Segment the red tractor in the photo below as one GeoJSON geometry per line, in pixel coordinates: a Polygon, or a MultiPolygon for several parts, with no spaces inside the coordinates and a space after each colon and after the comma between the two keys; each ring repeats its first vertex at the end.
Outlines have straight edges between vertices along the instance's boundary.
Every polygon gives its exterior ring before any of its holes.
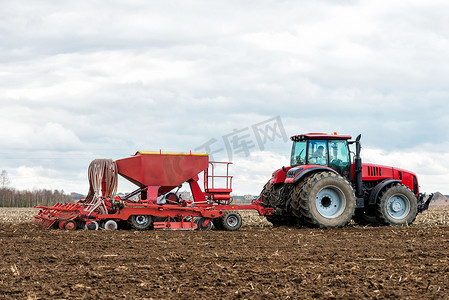
{"type": "Polygon", "coordinates": [[[415,220],[417,213],[427,209],[431,200],[432,194],[424,204],[424,196],[420,194],[417,176],[412,172],[397,168],[371,164],[363,164],[360,155],[361,147],[360,142],[361,134],[355,140],[351,140],[351,136],[344,135],[316,133],[291,136],[293,142],[290,166],[276,170],[261,192],[262,203],[264,207],[275,209],[275,214],[266,216],[267,220],[276,225],[313,225],[326,228],[341,227],[345,225],[352,219],[357,223],[363,225],[371,224],[376,225],[386,224],[395,225],[403,225],[410,224],[415,220]],[[355,144],[355,154],[350,151],[350,144],[355,144]]]}

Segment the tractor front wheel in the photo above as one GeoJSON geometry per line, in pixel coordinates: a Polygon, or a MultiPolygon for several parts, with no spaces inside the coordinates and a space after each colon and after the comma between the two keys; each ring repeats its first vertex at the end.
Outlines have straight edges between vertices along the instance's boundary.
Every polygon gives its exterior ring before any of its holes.
{"type": "Polygon", "coordinates": [[[396,184],[383,191],[378,202],[377,213],[378,217],[383,223],[393,225],[406,225],[410,224],[415,220],[417,213],[417,199],[411,190],[402,184],[396,184]]]}
{"type": "Polygon", "coordinates": [[[302,186],[296,186],[295,197],[299,196],[301,213],[307,222],[313,225],[326,228],[341,227],[347,224],[353,216],[355,207],[355,196],[351,185],[340,175],[330,172],[321,172],[311,176],[305,180],[302,186]]]}

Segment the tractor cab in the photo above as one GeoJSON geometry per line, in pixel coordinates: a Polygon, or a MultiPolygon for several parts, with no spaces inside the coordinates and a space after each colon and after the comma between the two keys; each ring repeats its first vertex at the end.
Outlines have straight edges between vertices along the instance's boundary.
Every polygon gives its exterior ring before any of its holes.
{"type": "Polygon", "coordinates": [[[349,180],[350,180],[351,161],[349,152],[348,141],[351,137],[349,136],[324,134],[320,133],[310,133],[308,134],[292,136],[291,138],[293,142],[291,157],[291,166],[293,167],[301,165],[318,165],[330,167],[349,180]]]}

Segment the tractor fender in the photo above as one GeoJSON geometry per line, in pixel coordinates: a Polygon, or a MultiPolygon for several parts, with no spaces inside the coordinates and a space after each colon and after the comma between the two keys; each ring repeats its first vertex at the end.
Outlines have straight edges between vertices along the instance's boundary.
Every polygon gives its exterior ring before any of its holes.
{"type": "Polygon", "coordinates": [[[389,179],[385,180],[376,185],[372,190],[370,194],[369,200],[369,204],[376,204],[377,199],[379,195],[379,194],[385,187],[394,183],[399,183],[402,181],[395,179],[389,179]]]}
{"type": "Polygon", "coordinates": [[[299,166],[301,167],[296,167],[289,170],[285,183],[295,183],[297,182],[306,176],[307,176],[320,171],[327,171],[332,172],[336,174],[338,174],[338,172],[337,172],[331,168],[330,168],[323,166],[299,166]]]}
{"type": "Polygon", "coordinates": [[[270,181],[270,183],[274,184],[277,183],[282,183],[285,181],[287,172],[292,168],[290,167],[284,167],[284,166],[281,168],[276,170],[272,173],[272,177],[270,181]]]}
{"type": "Polygon", "coordinates": [[[272,176],[269,182],[272,184],[273,184],[277,183],[276,176],[281,169],[279,169],[275,170],[272,174],[272,176]]]}

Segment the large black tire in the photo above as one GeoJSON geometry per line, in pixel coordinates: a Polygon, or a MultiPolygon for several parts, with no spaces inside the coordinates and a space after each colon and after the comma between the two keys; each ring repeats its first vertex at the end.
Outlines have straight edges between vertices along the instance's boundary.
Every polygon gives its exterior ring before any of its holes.
{"type": "Polygon", "coordinates": [[[268,182],[264,187],[261,193],[263,200],[263,205],[266,207],[270,207],[275,208],[280,204],[281,192],[284,184],[282,183],[272,184],[268,182]]]}
{"type": "Polygon", "coordinates": [[[234,231],[239,229],[242,225],[242,219],[241,215],[237,212],[233,211],[228,211],[223,213],[223,216],[219,218],[220,223],[222,228],[228,231],[234,231]]]}
{"type": "Polygon", "coordinates": [[[272,187],[272,185],[269,180],[264,186],[260,195],[262,198],[262,203],[264,207],[269,207],[269,199],[270,191],[272,187]]]}
{"type": "Polygon", "coordinates": [[[131,227],[132,228],[136,230],[145,230],[149,229],[152,225],[153,223],[152,216],[148,215],[133,215],[129,217],[128,222],[131,227]]]}
{"type": "Polygon", "coordinates": [[[381,222],[377,216],[377,207],[374,205],[373,205],[363,208],[356,208],[355,211],[353,218],[354,222],[359,225],[365,226],[366,225],[370,225],[374,226],[382,224],[381,223],[381,222]]]}
{"type": "Polygon", "coordinates": [[[274,208],[281,206],[283,206],[281,202],[282,196],[282,192],[284,187],[284,183],[276,183],[278,184],[274,184],[271,190],[271,197],[269,198],[270,202],[270,206],[274,208]]]}
{"type": "Polygon", "coordinates": [[[401,184],[394,184],[382,192],[377,206],[377,215],[381,222],[391,225],[407,225],[412,223],[416,218],[418,206],[416,197],[409,188],[401,184]]]}
{"type": "Polygon", "coordinates": [[[300,196],[302,188],[303,188],[305,179],[307,179],[307,177],[299,180],[298,182],[294,183],[294,185],[291,191],[290,196],[290,204],[291,210],[293,215],[299,218],[301,222],[299,223],[304,223],[304,217],[301,212],[300,200],[301,200],[300,196]]]}
{"type": "Polygon", "coordinates": [[[332,228],[345,226],[350,221],[353,216],[355,207],[355,196],[352,188],[348,181],[341,176],[332,172],[320,172],[308,177],[304,182],[302,186],[297,186],[297,192],[299,189],[299,201],[301,213],[309,224],[315,225],[324,228],[332,228]]]}

